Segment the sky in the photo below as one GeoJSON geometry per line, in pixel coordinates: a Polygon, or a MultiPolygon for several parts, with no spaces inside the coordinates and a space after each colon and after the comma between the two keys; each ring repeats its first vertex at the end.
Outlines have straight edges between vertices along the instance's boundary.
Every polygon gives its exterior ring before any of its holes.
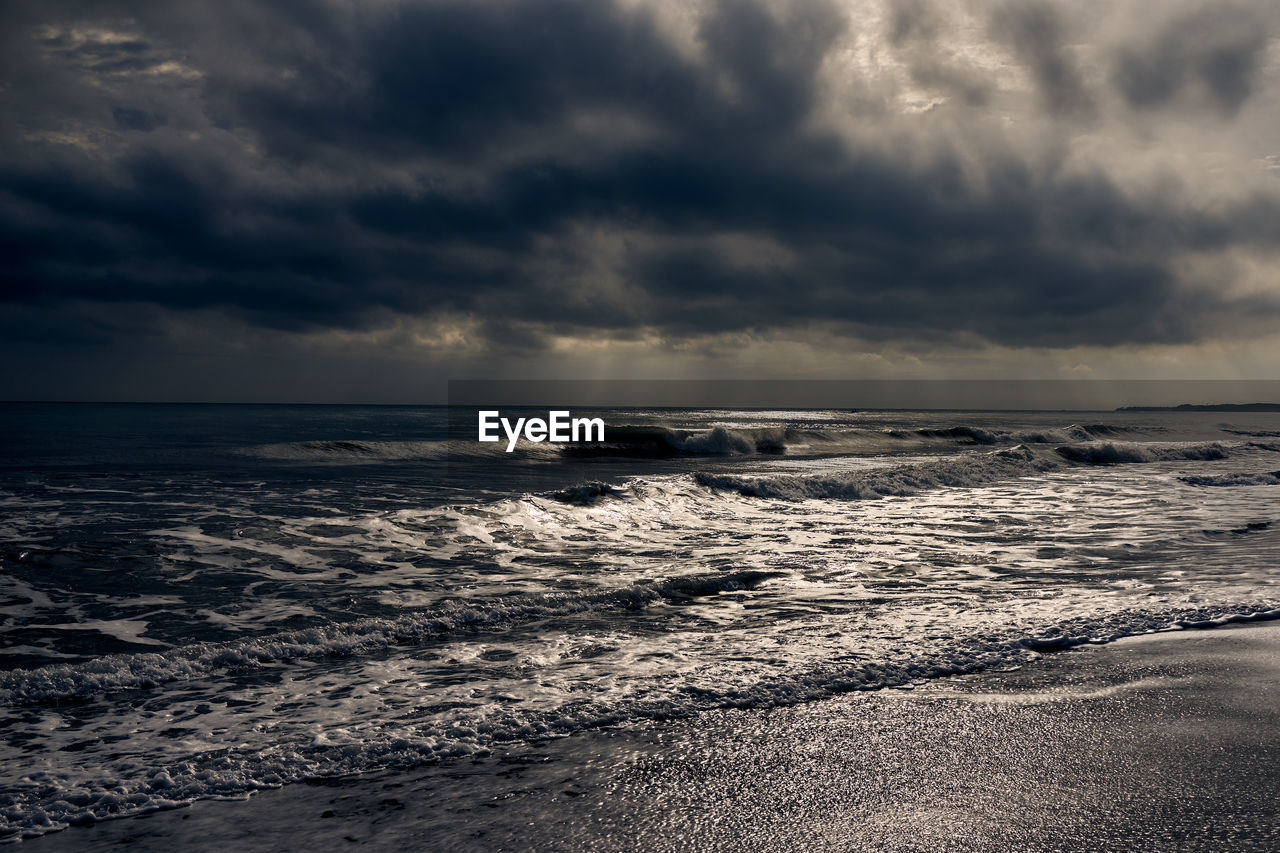
{"type": "Polygon", "coordinates": [[[0,399],[435,402],[450,378],[670,379],[1277,379],[1280,362],[1280,6],[1270,0],[1001,0],[867,0],[295,0],[277,3],[8,0],[0,7],[0,362],[0,399]]]}

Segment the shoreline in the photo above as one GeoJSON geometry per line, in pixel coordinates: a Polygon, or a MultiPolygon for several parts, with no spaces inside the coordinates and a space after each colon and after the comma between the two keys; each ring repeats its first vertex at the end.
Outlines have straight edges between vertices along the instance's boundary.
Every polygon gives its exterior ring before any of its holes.
{"type": "Polygon", "coordinates": [[[940,678],[916,687],[854,693],[785,708],[710,711],[691,718],[589,732],[484,757],[348,779],[298,783],[236,801],[203,801],[187,807],[80,826],[22,842],[41,851],[148,850],[270,850],[306,846],[435,850],[805,850],[1045,850],[1280,849],[1280,771],[1271,770],[1280,748],[1280,622],[1258,622],[1144,635],[1053,653],[1018,669],[940,678]]]}

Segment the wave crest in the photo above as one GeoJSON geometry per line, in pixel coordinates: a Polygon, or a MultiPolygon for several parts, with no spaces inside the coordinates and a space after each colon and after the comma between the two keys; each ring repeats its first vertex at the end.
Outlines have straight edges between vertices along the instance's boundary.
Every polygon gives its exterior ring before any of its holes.
{"type": "Polygon", "coordinates": [[[1065,445],[1055,448],[1055,452],[1066,460],[1080,464],[1099,465],[1184,460],[1219,460],[1227,458],[1228,452],[1226,447],[1218,443],[1158,447],[1149,445],[1125,444],[1105,442],[1065,445]]]}
{"type": "Polygon", "coordinates": [[[1280,618],[1274,600],[1228,606],[1124,612],[1107,617],[1074,619],[974,638],[966,642],[920,648],[894,659],[834,662],[744,686],[728,685],[721,690],[677,692],[653,697],[579,702],[544,712],[506,712],[482,721],[467,721],[447,728],[413,727],[384,737],[356,742],[320,733],[308,742],[283,742],[256,754],[233,748],[208,768],[186,762],[156,768],[147,776],[124,784],[115,780],[86,785],[72,791],[44,788],[14,798],[0,814],[0,840],[35,836],[83,822],[143,813],[212,797],[229,797],[310,778],[343,776],[487,753],[497,744],[543,739],[630,721],[685,718],[706,710],[725,707],[766,709],[827,698],[837,694],[894,687],[928,679],[1029,662],[1043,652],[1110,642],[1127,636],[1280,618]]]}
{"type": "Polygon", "coordinates": [[[1280,485],[1280,471],[1265,473],[1238,473],[1221,475],[1193,476],[1182,476],[1177,479],[1190,485],[1214,487],[1276,485],[1280,485]]]}
{"type": "Polygon", "coordinates": [[[1041,458],[1024,446],[1009,449],[918,464],[826,475],[789,475],[762,477],[701,473],[694,475],[697,482],[711,489],[734,491],[744,496],[793,500],[814,499],[860,500],[913,495],[926,490],[945,487],[960,488],[982,485],[1014,477],[1051,470],[1057,465],[1051,461],[1041,458]]]}
{"type": "Polygon", "coordinates": [[[23,705],[55,700],[80,699],[103,693],[152,688],[161,684],[203,676],[218,671],[254,668],[262,664],[325,657],[348,657],[375,652],[395,645],[417,642],[460,630],[493,628],[552,617],[599,610],[638,610],[660,600],[682,601],[693,597],[754,588],[780,572],[742,571],[704,573],[663,578],[596,594],[555,593],[517,596],[484,603],[452,603],[394,618],[367,618],[344,623],[333,623],[228,643],[204,643],[153,653],[117,654],[78,664],[57,664],[29,670],[17,669],[0,674],[0,705],[23,705]]]}
{"type": "Polygon", "coordinates": [[[819,499],[860,500],[912,495],[938,488],[971,488],[1018,477],[1057,470],[1065,462],[1080,465],[1106,465],[1181,460],[1220,460],[1228,457],[1229,449],[1217,443],[1175,446],[1128,445],[1103,442],[1091,442],[1056,447],[1057,459],[1042,455],[1023,445],[984,453],[974,453],[928,462],[825,475],[746,476],[729,474],[696,473],[694,480],[710,489],[736,492],[742,496],[791,500],[819,499]]]}

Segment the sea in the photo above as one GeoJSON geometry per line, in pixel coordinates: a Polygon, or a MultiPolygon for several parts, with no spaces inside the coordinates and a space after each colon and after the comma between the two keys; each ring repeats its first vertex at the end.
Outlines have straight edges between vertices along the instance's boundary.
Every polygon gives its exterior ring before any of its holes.
{"type": "Polygon", "coordinates": [[[1280,617],[1280,414],[1170,411],[897,411],[617,408],[573,411],[606,422],[604,444],[479,444],[470,413],[430,406],[0,404],[0,839],[32,838],[61,828],[313,780],[484,756],[499,748],[731,708],[771,708],[987,669],[1020,668],[1058,650],[1140,634],[1280,617]]]}

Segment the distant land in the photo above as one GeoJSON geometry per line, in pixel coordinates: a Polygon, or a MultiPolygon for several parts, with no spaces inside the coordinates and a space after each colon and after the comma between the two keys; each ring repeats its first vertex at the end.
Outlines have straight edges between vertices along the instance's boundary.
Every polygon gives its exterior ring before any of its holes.
{"type": "Polygon", "coordinates": [[[1144,412],[1153,411],[1225,412],[1280,412],[1280,403],[1252,403],[1248,404],[1183,404],[1175,406],[1128,406],[1116,408],[1117,412],[1136,411],[1144,412]]]}

